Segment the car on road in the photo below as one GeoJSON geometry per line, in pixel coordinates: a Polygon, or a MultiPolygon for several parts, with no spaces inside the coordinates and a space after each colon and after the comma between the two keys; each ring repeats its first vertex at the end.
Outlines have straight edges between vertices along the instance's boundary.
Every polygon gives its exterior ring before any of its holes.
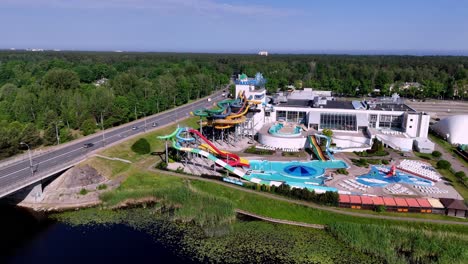
{"type": "Polygon", "coordinates": [[[137,130],[138,128],[138,126],[134,126],[133,125],[132,130],[137,130]]]}
{"type": "Polygon", "coordinates": [[[157,122],[153,122],[152,125],[152,127],[157,127],[159,124],[157,122]]]}
{"type": "Polygon", "coordinates": [[[94,144],[92,143],[85,143],[83,146],[83,148],[89,148],[94,146],[94,144]]]}

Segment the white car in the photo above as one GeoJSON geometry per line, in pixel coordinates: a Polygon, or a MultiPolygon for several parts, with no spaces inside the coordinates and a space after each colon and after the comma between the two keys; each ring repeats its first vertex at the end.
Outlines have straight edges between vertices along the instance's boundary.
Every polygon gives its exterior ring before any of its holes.
{"type": "Polygon", "coordinates": [[[208,98],[207,101],[210,102],[211,102],[211,98],[208,98]]]}

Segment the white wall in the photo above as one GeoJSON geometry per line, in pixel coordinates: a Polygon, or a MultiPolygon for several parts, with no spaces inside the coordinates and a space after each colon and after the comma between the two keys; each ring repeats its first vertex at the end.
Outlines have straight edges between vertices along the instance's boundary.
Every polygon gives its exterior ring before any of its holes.
{"type": "Polygon", "coordinates": [[[273,136],[269,134],[263,134],[259,133],[258,136],[258,140],[261,144],[277,148],[304,148],[306,143],[306,137],[290,138],[282,138],[273,136]]]}

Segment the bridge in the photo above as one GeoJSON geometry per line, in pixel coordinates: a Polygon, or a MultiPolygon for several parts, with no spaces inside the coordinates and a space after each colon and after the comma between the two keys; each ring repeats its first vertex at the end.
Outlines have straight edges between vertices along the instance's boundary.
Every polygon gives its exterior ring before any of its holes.
{"type": "Polygon", "coordinates": [[[65,144],[57,146],[49,150],[39,150],[31,151],[31,155],[32,163],[29,159],[28,153],[0,162],[0,199],[27,187],[32,189],[31,195],[35,199],[39,199],[42,195],[42,181],[79,163],[86,159],[90,154],[109,145],[126,139],[132,136],[143,133],[153,128],[152,124],[157,123],[159,127],[175,122],[176,120],[188,117],[190,112],[198,108],[205,108],[210,106],[213,102],[222,98],[222,91],[218,91],[211,96],[212,101],[208,102],[207,97],[183,106],[141,119],[116,127],[105,130],[83,138],[75,140],[65,144]],[[84,146],[89,143],[88,147],[84,146]]]}

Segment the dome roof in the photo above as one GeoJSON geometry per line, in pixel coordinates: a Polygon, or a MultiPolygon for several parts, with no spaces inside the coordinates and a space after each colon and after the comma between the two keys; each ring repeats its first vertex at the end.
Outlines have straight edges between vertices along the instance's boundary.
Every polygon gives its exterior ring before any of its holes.
{"type": "Polygon", "coordinates": [[[432,129],[445,139],[452,144],[468,144],[468,115],[457,115],[455,116],[451,116],[444,119],[432,126],[432,129]]]}

